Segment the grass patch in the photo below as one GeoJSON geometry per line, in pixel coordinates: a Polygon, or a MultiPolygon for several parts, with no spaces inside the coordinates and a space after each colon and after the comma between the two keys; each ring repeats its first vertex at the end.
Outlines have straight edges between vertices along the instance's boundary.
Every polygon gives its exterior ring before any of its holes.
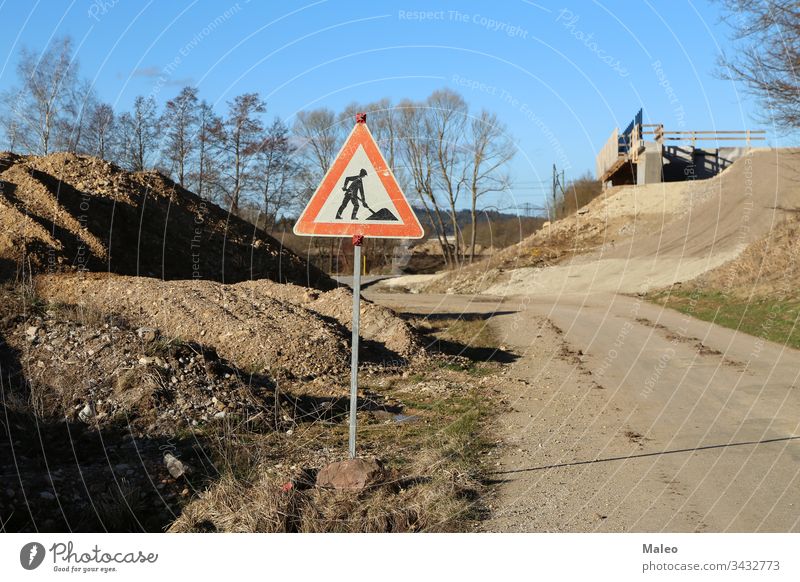
{"type": "Polygon", "coordinates": [[[495,372],[497,368],[489,363],[479,362],[472,360],[466,360],[464,361],[444,361],[437,364],[443,369],[458,372],[465,372],[474,377],[485,377],[495,372]]]}
{"type": "Polygon", "coordinates": [[[428,317],[414,322],[419,329],[428,335],[430,341],[428,346],[431,350],[453,357],[453,359],[439,362],[438,367],[457,372],[465,372],[475,377],[482,377],[495,372],[497,363],[510,363],[516,359],[516,355],[508,351],[501,343],[494,329],[490,324],[491,314],[465,314],[460,315],[428,317]]]}
{"type": "MultiPolygon", "coordinates": [[[[491,409],[489,399],[476,388],[465,385],[459,393],[433,394],[408,390],[413,384],[410,377],[383,383],[384,394],[394,402],[401,401],[406,421],[397,423],[391,411],[360,411],[357,444],[359,457],[380,457],[388,475],[383,484],[360,492],[328,491],[314,488],[315,472],[329,461],[341,459],[347,446],[348,432],[346,419],[336,423],[314,422],[296,425],[291,434],[247,432],[222,424],[218,435],[210,437],[212,460],[220,475],[203,494],[188,504],[170,531],[279,532],[372,532],[463,531],[484,512],[480,499],[483,477],[482,452],[491,445],[486,431],[491,409]],[[335,451],[332,459],[329,452],[320,457],[320,451],[335,451]]],[[[463,374],[447,373],[450,379],[464,378],[463,374]]]]}
{"type": "Polygon", "coordinates": [[[456,342],[474,348],[495,348],[499,345],[499,341],[493,329],[489,324],[488,320],[482,317],[458,317],[452,319],[446,318],[436,319],[430,322],[431,331],[440,339],[456,342]]]}
{"type": "Polygon", "coordinates": [[[800,349],[800,299],[795,297],[782,300],[764,297],[743,298],[714,291],[688,290],[677,290],[673,289],[648,296],[649,300],[699,319],[740,331],[777,343],[800,349]]]}

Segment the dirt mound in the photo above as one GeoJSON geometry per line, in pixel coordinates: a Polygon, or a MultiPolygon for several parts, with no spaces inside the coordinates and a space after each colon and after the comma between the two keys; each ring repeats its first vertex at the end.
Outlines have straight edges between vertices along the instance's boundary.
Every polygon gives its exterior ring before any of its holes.
{"type": "MultiPolygon", "coordinates": [[[[333,320],[342,326],[345,332],[350,333],[352,321],[352,291],[346,287],[323,293],[290,285],[279,285],[267,280],[243,282],[233,286],[238,290],[250,292],[254,299],[263,296],[299,305],[329,320],[333,320]]],[[[362,299],[361,306],[360,325],[361,337],[368,342],[382,346],[390,357],[412,358],[424,354],[423,342],[415,329],[391,310],[362,299]]]]}
{"type": "MultiPolygon", "coordinates": [[[[401,319],[392,311],[388,309],[367,301],[362,301],[360,319],[362,336],[369,341],[376,342],[384,346],[390,351],[406,358],[422,354],[422,343],[417,332],[407,323],[401,319]]],[[[322,294],[309,304],[309,308],[325,316],[334,318],[350,330],[352,323],[352,291],[341,288],[322,294]]]]}
{"type": "Polygon", "coordinates": [[[429,291],[484,292],[492,294],[595,292],[637,292],[695,278],[735,258],[751,243],[765,236],[775,224],[786,218],[787,210],[800,206],[800,151],[792,149],[753,150],[716,177],[708,180],[613,188],[571,216],[547,226],[519,244],[500,252],[489,260],[447,275],[431,283],[429,291]]]}
{"type": "Polygon", "coordinates": [[[100,159],[66,153],[58,153],[41,157],[0,154],[0,257],[4,271],[56,272],[73,269],[159,277],[165,279],[202,279],[229,282],[264,278],[327,289],[334,288],[336,283],[259,229],[177,185],[157,172],[130,173],[100,159]]]}
{"type": "MultiPolygon", "coordinates": [[[[279,284],[268,281],[248,281],[232,285],[206,281],[162,281],[155,279],[97,274],[39,276],[36,280],[36,295],[49,302],[81,305],[97,311],[119,314],[134,325],[158,328],[167,338],[197,342],[212,347],[223,357],[245,370],[298,379],[309,379],[332,374],[340,375],[348,370],[350,354],[350,318],[352,297],[349,291],[342,289],[324,293],[292,285],[279,284]]],[[[380,363],[413,357],[422,353],[421,343],[413,329],[389,310],[364,301],[362,307],[364,360],[380,363]]]]}
{"type": "Polygon", "coordinates": [[[133,328],[122,319],[91,312],[70,305],[14,318],[16,324],[4,328],[5,342],[17,353],[22,375],[26,380],[31,402],[39,417],[79,421],[96,428],[123,426],[147,436],[174,434],[176,427],[194,426],[233,414],[243,419],[258,418],[268,426],[273,426],[274,389],[270,381],[262,376],[245,375],[219,357],[213,350],[200,345],[169,342],[153,328],[133,328]]]}
{"type": "Polygon", "coordinates": [[[333,325],[314,313],[291,303],[263,295],[257,297],[239,291],[236,287],[214,282],[192,280],[167,282],[149,278],[87,274],[68,276],[43,276],[36,279],[36,293],[47,301],[81,305],[97,311],[118,313],[134,325],[159,328],[167,338],[185,341],[196,341],[213,347],[223,357],[248,371],[276,373],[281,372],[292,378],[314,377],[344,371],[349,359],[349,346],[343,335],[333,325]]]}

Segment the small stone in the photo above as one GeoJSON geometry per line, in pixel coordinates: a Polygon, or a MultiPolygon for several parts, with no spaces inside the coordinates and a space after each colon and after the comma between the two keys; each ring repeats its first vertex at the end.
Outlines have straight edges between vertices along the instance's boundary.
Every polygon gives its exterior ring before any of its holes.
{"type": "Polygon", "coordinates": [[[39,493],[39,497],[43,499],[48,501],[52,501],[56,499],[55,495],[52,493],[48,491],[43,491],[39,493]]]}
{"type": "Polygon", "coordinates": [[[25,331],[26,339],[31,342],[35,341],[36,337],[37,337],[38,331],[39,328],[35,326],[28,326],[25,331]]]}
{"type": "Polygon", "coordinates": [[[190,470],[189,466],[181,461],[172,454],[168,452],[164,454],[163,460],[168,471],[172,477],[176,479],[187,474],[190,470]]]}
{"type": "Polygon", "coordinates": [[[157,330],[153,328],[145,327],[141,327],[136,330],[137,335],[141,338],[143,342],[154,342],[157,338],[157,330]]]}
{"type": "Polygon", "coordinates": [[[221,411],[214,414],[214,418],[218,419],[222,419],[225,417],[226,413],[225,411],[221,411]]]}
{"type": "Polygon", "coordinates": [[[89,423],[95,416],[95,412],[93,406],[90,404],[86,404],[81,410],[78,415],[79,419],[84,422],[89,423]]]}
{"type": "Polygon", "coordinates": [[[154,358],[150,357],[140,357],[139,360],[139,364],[144,365],[148,365],[154,362],[154,358]]]}

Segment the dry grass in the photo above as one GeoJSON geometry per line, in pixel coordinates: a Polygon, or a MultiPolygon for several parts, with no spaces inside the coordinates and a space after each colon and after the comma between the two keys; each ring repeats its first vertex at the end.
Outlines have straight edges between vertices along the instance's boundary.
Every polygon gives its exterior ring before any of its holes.
{"type": "Polygon", "coordinates": [[[568,183],[564,192],[560,195],[556,205],[556,218],[561,219],[576,213],[578,209],[583,207],[602,194],[602,183],[594,178],[589,172],[579,178],[568,183]]]}
{"type": "Polygon", "coordinates": [[[800,232],[800,216],[793,214],[770,231],[766,237],[749,245],[740,256],[690,283],[664,290],[649,297],[653,301],[701,319],[785,345],[800,349],[800,232]]]}
{"type": "Polygon", "coordinates": [[[716,269],[696,281],[692,286],[698,288],[710,288],[742,297],[752,296],[769,297],[788,297],[797,296],[800,279],[800,215],[793,213],[784,221],[777,224],[764,238],[749,245],[740,256],[716,269]]]}
{"type": "MultiPolygon", "coordinates": [[[[282,435],[255,435],[251,438],[241,432],[232,431],[218,439],[215,464],[223,474],[186,507],[170,528],[170,532],[435,532],[460,531],[479,516],[482,509],[480,501],[481,481],[480,452],[488,445],[484,439],[485,422],[489,409],[484,395],[473,393],[464,395],[407,397],[406,413],[417,415],[420,420],[406,424],[378,422],[368,414],[359,414],[359,448],[363,455],[380,454],[387,471],[387,479],[378,486],[359,492],[320,490],[313,486],[321,462],[312,449],[343,449],[346,445],[346,425],[326,426],[318,422],[309,427],[297,427],[295,439],[284,439],[282,435]]],[[[451,379],[459,375],[454,372],[445,372],[451,379]]]]}
{"type": "MultiPolygon", "coordinates": [[[[265,461],[250,468],[245,476],[230,471],[187,506],[170,528],[171,532],[217,531],[222,532],[365,532],[370,533],[459,531],[465,522],[476,515],[475,492],[481,485],[461,470],[451,455],[453,450],[446,447],[437,451],[430,448],[418,455],[413,464],[400,471],[396,469],[390,471],[390,478],[378,486],[359,492],[324,490],[313,486],[315,471],[297,470],[286,472],[275,469],[273,463],[265,461]]],[[[455,438],[465,440],[463,432],[458,430],[455,438]]]]}

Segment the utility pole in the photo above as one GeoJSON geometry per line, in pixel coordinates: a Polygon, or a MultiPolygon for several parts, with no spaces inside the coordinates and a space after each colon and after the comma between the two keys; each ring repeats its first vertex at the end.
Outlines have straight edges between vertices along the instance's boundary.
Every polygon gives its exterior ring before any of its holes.
{"type": "Polygon", "coordinates": [[[555,163],[553,164],[552,187],[552,216],[551,220],[555,221],[557,217],[556,212],[558,192],[560,191],[562,195],[566,192],[564,191],[565,181],[565,170],[561,171],[560,176],[555,163]]]}

